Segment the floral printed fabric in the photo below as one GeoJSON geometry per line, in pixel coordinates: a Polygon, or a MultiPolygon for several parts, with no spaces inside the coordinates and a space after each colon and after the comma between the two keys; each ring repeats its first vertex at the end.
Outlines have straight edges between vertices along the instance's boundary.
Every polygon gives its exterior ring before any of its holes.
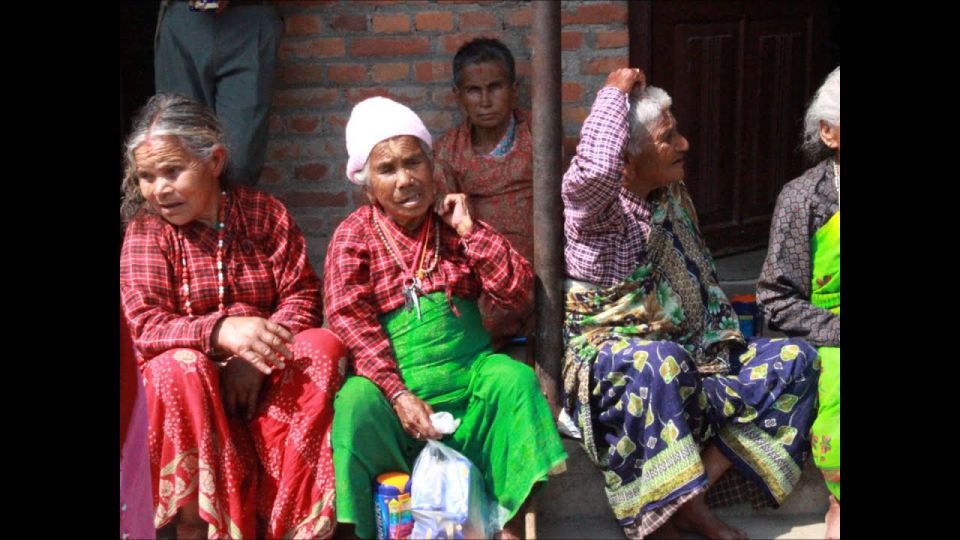
{"type": "Polygon", "coordinates": [[[296,335],[291,351],[296,358],[269,376],[261,392],[257,415],[250,423],[226,416],[221,397],[217,365],[197,350],[174,349],[147,361],[143,368],[150,422],[149,443],[155,509],[154,526],[158,528],[170,522],[189,499],[199,496],[200,516],[209,523],[208,538],[252,538],[257,536],[256,515],[267,523],[267,538],[325,538],[332,534],[335,523],[335,489],[329,433],[331,425],[333,392],[343,381],[343,367],[337,363],[344,350],[338,339],[325,329],[311,329],[296,335]]]}

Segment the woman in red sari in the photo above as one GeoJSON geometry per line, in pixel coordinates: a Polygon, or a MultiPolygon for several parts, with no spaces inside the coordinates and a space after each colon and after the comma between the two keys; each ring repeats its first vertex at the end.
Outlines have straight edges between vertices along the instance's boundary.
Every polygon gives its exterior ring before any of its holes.
{"type": "Polygon", "coordinates": [[[124,190],[126,195],[122,211],[128,223],[121,254],[121,289],[124,312],[129,321],[144,382],[149,419],[149,446],[156,528],[175,523],[178,538],[212,538],[267,537],[324,538],[333,533],[335,490],[329,440],[333,395],[342,382],[344,345],[322,325],[321,282],[308,263],[303,236],[283,205],[270,195],[228,183],[228,155],[216,116],[208,107],[179,95],[156,95],[138,115],[126,142],[124,190]]]}

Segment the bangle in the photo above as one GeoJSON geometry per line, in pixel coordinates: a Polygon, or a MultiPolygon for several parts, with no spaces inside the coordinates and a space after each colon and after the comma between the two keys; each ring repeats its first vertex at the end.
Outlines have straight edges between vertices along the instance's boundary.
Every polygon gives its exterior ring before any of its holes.
{"type": "Polygon", "coordinates": [[[396,392],[390,397],[389,402],[391,406],[395,403],[398,398],[404,394],[406,394],[410,392],[406,389],[402,389],[396,392]]]}

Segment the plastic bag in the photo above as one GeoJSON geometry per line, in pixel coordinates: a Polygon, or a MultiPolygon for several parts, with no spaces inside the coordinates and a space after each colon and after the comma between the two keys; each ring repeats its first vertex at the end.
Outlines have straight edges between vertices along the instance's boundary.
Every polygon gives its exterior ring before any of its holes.
{"type": "Polygon", "coordinates": [[[481,473],[465,456],[443,444],[429,439],[415,462],[411,479],[411,510],[414,520],[414,527],[411,537],[428,540],[444,539],[451,540],[479,538],[491,538],[498,528],[496,504],[492,504],[486,493],[481,473]]]}

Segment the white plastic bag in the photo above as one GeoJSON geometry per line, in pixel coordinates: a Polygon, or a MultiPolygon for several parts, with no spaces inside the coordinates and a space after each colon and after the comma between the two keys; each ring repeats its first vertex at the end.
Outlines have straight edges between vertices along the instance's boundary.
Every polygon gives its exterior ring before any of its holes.
{"type": "Polygon", "coordinates": [[[488,499],[480,471],[462,454],[437,441],[429,440],[415,462],[411,479],[411,511],[415,522],[411,537],[428,540],[446,539],[454,540],[492,537],[497,528],[497,506],[488,499]]]}

